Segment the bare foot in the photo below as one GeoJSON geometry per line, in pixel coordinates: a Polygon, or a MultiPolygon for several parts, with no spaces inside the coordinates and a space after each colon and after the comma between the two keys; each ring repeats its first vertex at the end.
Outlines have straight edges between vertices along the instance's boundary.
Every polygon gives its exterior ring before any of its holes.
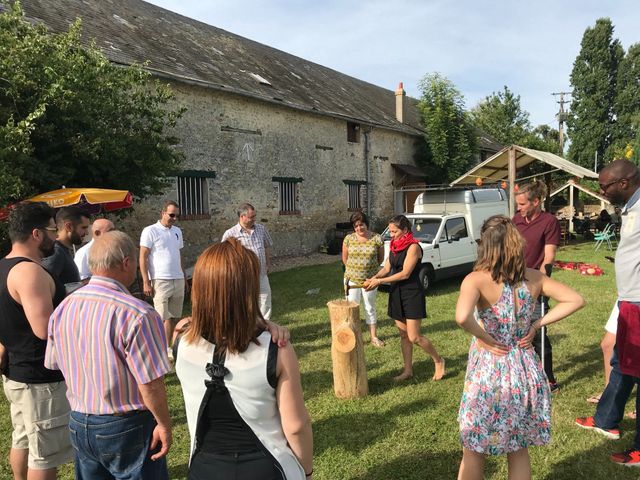
{"type": "Polygon", "coordinates": [[[432,380],[437,381],[442,379],[445,375],[445,360],[443,357],[440,362],[434,362],[435,364],[435,372],[432,378],[432,380]]]}
{"type": "Polygon", "coordinates": [[[405,372],[403,371],[402,373],[392,378],[395,382],[399,382],[407,380],[411,378],[412,378],[412,372],[405,372]]]}

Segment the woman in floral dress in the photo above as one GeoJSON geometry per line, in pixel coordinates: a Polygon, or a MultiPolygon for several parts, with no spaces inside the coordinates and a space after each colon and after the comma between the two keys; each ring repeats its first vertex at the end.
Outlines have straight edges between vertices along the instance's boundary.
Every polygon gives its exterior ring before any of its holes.
{"type": "Polygon", "coordinates": [[[463,453],[458,480],[482,479],[486,455],[507,454],[509,479],[531,479],[531,467],[527,448],[532,445],[544,445],[550,441],[550,393],[547,380],[539,360],[531,345],[536,331],[573,313],[584,305],[582,297],[572,289],[546,276],[539,271],[525,268],[522,238],[513,223],[506,217],[498,215],[490,218],[483,224],[475,269],[463,280],[456,310],[456,323],[474,336],[471,344],[463,393],[458,417],[463,453]],[[535,300],[540,295],[550,296],[558,304],[536,322],[531,321],[535,300]]]}

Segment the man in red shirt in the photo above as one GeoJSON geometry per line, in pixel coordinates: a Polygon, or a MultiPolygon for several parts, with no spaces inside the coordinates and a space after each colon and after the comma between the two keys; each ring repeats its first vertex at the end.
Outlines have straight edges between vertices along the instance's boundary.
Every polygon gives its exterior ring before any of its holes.
{"type": "MultiPolygon", "coordinates": [[[[546,186],[541,181],[534,181],[520,187],[515,197],[518,212],[513,216],[513,221],[525,240],[525,261],[528,268],[538,269],[546,274],[546,265],[553,265],[558,245],[560,244],[560,224],[555,216],[547,212],[542,211],[542,201],[546,196],[546,186]]],[[[545,331],[545,340],[544,362],[545,370],[552,393],[559,388],[553,372],[552,346],[545,331]]],[[[541,334],[539,330],[533,342],[536,353],[541,357],[541,334]]],[[[533,321],[541,317],[541,298],[539,298],[534,311],[533,321]]]]}

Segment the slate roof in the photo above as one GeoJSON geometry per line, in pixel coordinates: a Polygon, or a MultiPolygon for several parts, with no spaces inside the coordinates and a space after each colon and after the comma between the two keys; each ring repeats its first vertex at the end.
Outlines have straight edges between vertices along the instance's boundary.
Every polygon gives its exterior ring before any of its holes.
{"type": "Polygon", "coordinates": [[[128,65],[148,61],[147,69],[157,76],[200,85],[217,90],[230,92],[297,109],[405,132],[414,135],[422,135],[415,98],[406,98],[404,115],[405,125],[395,119],[395,91],[382,88],[273,48],[139,0],[23,0],[22,5],[28,19],[42,22],[53,32],[65,31],[76,18],[82,18],[83,39],[88,42],[91,38],[112,62],[128,65]],[[268,81],[270,85],[262,83],[262,79],[268,81]]]}

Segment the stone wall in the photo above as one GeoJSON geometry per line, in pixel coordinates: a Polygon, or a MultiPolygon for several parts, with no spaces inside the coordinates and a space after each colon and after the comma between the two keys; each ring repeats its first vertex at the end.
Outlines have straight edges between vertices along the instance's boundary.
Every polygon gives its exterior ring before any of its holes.
{"type": "MultiPolygon", "coordinates": [[[[172,85],[178,104],[188,109],[174,132],[182,141],[180,147],[186,156],[185,169],[215,171],[215,178],[208,178],[208,198],[211,218],[207,220],[182,220],[178,225],[183,229],[185,241],[185,264],[190,265],[207,244],[218,241],[225,230],[237,222],[236,207],[244,201],[256,206],[259,222],[265,224],[274,239],[274,255],[297,255],[316,251],[331,233],[336,223],[348,221],[348,188],[344,180],[367,181],[365,155],[369,157],[370,189],[362,188],[363,197],[370,196],[372,223],[378,227],[393,213],[394,172],[391,163],[412,164],[417,137],[384,129],[361,126],[358,143],[347,142],[347,121],[303,112],[248,98],[177,83],[172,85]],[[295,177],[304,179],[299,185],[299,215],[284,215],[279,213],[278,182],[273,182],[272,177],[295,177]]],[[[177,186],[172,185],[163,197],[151,199],[136,206],[134,215],[120,222],[123,228],[137,238],[142,227],[157,220],[162,200],[177,199],[177,186]]],[[[362,203],[366,212],[366,198],[362,203]]]]}

